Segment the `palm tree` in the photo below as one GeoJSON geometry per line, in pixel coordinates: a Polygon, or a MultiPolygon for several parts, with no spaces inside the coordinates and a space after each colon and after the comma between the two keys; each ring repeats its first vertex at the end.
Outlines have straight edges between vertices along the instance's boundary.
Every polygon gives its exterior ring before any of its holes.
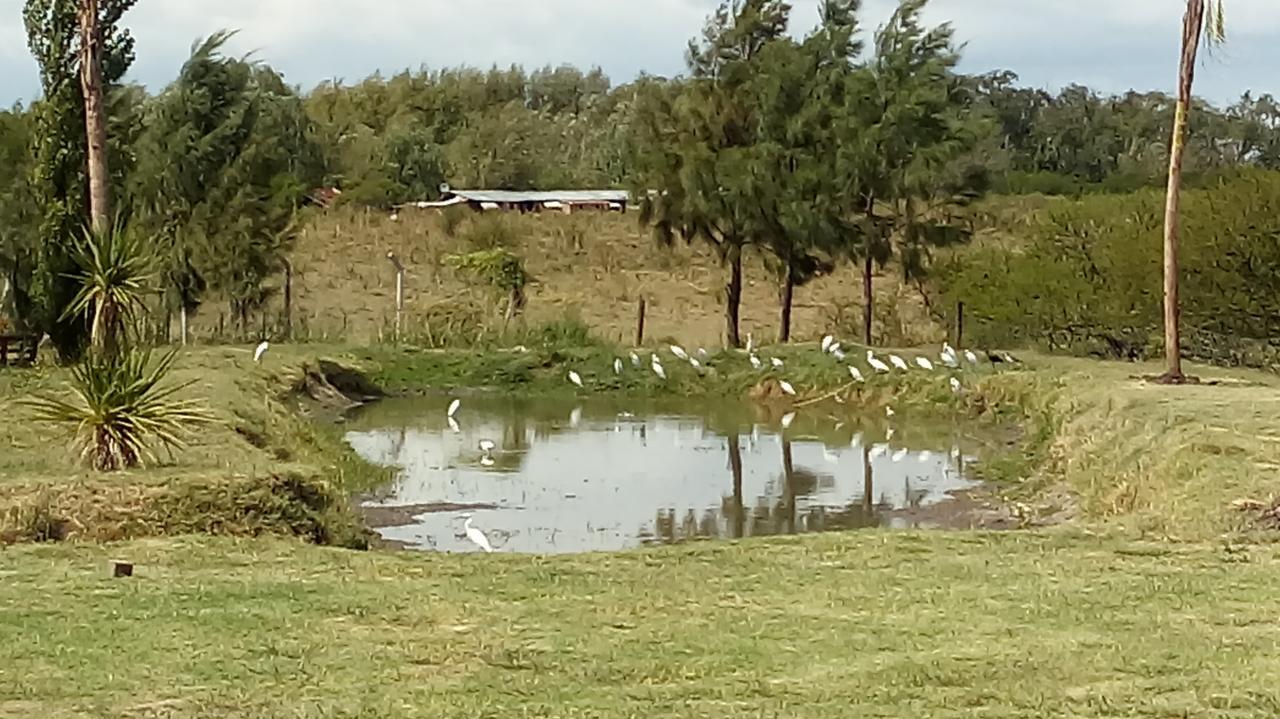
{"type": "Polygon", "coordinates": [[[1201,43],[1217,44],[1225,39],[1224,0],[1188,0],[1183,25],[1177,99],[1171,142],[1164,234],[1164,311],[1166,371],[1161,380],[1172,385],[1186,382],[1181,365],[1179,314],[1179,270],[1178,266],[1179,218],[1183,162],[1195,69],[1201,43]]]}
{"type": "Polygon", "coordinates": [[[152,267],[147,245],[137,233],[125,230],[119,223],[101,230],[86,229],[83,240],[76,246],[74,256],[81,272],[76,278],[82,287],[65,311],[65,317],[91,315],[91,344],[95,352],[108,357],[118,354],[123,348],[153,285],[152,267]]]}

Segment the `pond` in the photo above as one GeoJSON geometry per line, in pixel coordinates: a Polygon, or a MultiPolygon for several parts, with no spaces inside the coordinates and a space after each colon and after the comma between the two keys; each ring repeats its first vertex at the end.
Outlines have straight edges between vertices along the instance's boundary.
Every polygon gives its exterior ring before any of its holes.
{"type": "Polygon", "coordinates": [[[366,515],[384,539],[412,548],[449,552],[478,551],[463,527],[467,514],[498,551],[543,554],[617,550],[649,543],[877,528],[969,527],[979,509],[966,495],[980,484],[972,477],[973,459],[1001,442],[993,431],[942,418],[862,416],[832,412],[836,404],[791,411],[743,403],[559,398],[517,399],[495,395],[464,396],[453,423],[446,414],[452,395],[390,400],[365,408],[348,420],[347,442],[367,461],[398,469],[394,483],[363,502],[366,515]]]}

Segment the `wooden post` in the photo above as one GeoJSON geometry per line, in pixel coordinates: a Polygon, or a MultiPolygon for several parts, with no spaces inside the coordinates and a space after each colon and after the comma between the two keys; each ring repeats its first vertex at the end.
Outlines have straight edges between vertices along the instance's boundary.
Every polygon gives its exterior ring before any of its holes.
{"type": "Polygon", "coordinates": [[[402,322],[404,299],[404,282],[405,268],[397,257],[394,252],[390,251],[386,255],[396,271],[395,317],[394,336],[396,344],[400,343],[402,335],[402,322]]]}
{"type": "Polygon", "coordinates": [[[643,346],[645,330],[646,300],[643,296],[639,299],[638,308],[638,315],[635,346],[638,347],[643,346]]]}
{"type": "Polygon", "coordinates": [[[964,330],[964,301],[958,301],[956,308],[954,339],[954,344],[956,348],[964,348],[963,336],[964,330]]]}
{"type": "Polygon", "coordinates": [[[287,259],[283,261],[285,278],[284,289],[284,337],[287,341],[291,341],[293,337],[292,330],[292,265],[287,259]]]}

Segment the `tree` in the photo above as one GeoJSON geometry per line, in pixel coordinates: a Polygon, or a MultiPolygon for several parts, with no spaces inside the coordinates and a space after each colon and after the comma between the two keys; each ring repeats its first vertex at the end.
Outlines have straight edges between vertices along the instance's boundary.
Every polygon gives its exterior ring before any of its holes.
{"type": "Polygon", "coordinates": [[[110,215],[108,191],[109,171],[107,152],[107,119],[104,99],[102,18],[100,17],[98,0],[80,0],[78,19],[80,38],[80,77],[85,117],[86,139],[86,153],[89,195],[89,212],[92,230],[106,233],[110,215]]]}
{"type": "Polygon", "coordinates": [[[759,113],[751,98],[751,80],[762,68],[760,57],[766,46],[784,36],[790,6],[777,0],[725,0],[708,21],[700,39],[691,40],[686,59],[692,78],[684,84],[651,83],[640,96],[632,141],[636,169],[632,184],[641,204],[641,221],[653,227],[660,243],[670,245],[678,238],[688,242],[701,241],[709,244],[730,274],[724,292],[726,346],[740,347],[739,320],[742,289],[742,254],[745,247],[762,239],[763,229],[758,219],[758,192],[755,178],[759,113]]]}
{"type": "MultiPolygon", "coordinates": [[[[23,13],[30,49],[40,69],[42,99],[33,106],[35,147],[32,174],[32,191],[43,211],[39,234],[38,269],[34,276],[32,290],[38,304],[36,322],[47,333],[64,361],[79,356],[86,336],[84,317],[64,314],[79,288],[71,277],[77,269],[72,256],[74,245],[91,219],[87,183],[87,138],[85,104],[79,70],[81,56],[79,14],[81,6],[77,0],[28,0],[23,13]]],[[[133,40],[127,31],[118,27],[121,17],[137,0],[98,0],[96,39],[100,42],[103,91],[108,97],[133,62],[133,40]]],[[[107,154],[119,157],[122,148],[108,136],[107,154]]]]}
{"type": "Polygon", "coordinates": [[[1166,371],[1161,380],[1173,384],[1185,382],[1181,361],[1178,246],[1183,163],[1196,62],[1202,41],[1217,42],[1225,40],[1225,20],[1222,0],[1187,0],[1181,39],[1181,55],[1177,91],[1177,102],[1173,124],[1164,222],[1163,261],[1164,330],[1166,371]]]}
{"type": "Polygon", "coordinates": [[[24,331],[32,319],[32,283],[36,269],[40,217],[31,185],[32,114],[18,105],[10,110],[0,111],[0,318],[5,318],[24,331]]]}

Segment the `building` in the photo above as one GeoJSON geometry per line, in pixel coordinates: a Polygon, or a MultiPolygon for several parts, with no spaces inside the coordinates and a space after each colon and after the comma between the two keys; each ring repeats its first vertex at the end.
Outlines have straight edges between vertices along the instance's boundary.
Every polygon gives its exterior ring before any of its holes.
{"type": "Polygon", "coordinates": [[[440,209],[463,204],[476,211],[500,210],[526,212],[557,212],[567,214],[582,211],[625,212],[630,201],[629,192],[609,190],[525,191],[481,190],[447,190],[442,193],[442,199],[435,202],[419,202],[409,205],[421,209],[440,209]]]}

